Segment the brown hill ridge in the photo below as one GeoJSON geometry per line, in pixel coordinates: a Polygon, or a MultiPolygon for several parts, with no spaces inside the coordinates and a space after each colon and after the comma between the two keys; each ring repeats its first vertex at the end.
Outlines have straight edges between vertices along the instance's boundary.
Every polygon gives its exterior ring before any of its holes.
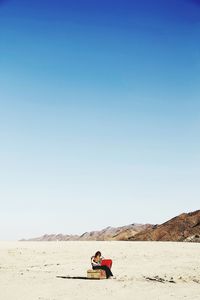
{"type": "Polygon", "coordinates": [[[129,237],[128,240],[135,241],[177,241],[196,242],[200,242],[200,210],[189,213],[184,213],[171,219],[168,221],[160,225],[156,225],[151,228],[142,231],[133,236],[129,237]]]}
{"type": "Polygon", "coordinates": [[[96,231],[88,232],[85,233],[79,237],[79,240],[96,240],[100,241],[109,240],[128,240],[128,237],[133,236],[141,231],[148,229],[146,228],[150,228],[154,225],[147,224],[143,225],[144,224],[134,224],[136,223],[129,225],[115,228],[113,227],[108,227],[100,231],[96,231]]]}

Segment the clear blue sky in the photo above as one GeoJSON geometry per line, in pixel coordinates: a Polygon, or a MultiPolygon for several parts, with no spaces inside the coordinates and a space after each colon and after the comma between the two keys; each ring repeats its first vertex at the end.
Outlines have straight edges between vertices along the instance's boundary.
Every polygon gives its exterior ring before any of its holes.
{"type": "Polygon", "coordinates": [[[200,137],[200,1],[180,0],[122,0],[100,0],[55,1],[49,0],[5,0],[0,2],[0,201],[1,205],[0,224],[0,239],[16,239],[36,236],[46,233],[79,233],[108,226],[117,226],[137,222],[159,223],[180,213],[199,209],[200,189],[200,137]]]}

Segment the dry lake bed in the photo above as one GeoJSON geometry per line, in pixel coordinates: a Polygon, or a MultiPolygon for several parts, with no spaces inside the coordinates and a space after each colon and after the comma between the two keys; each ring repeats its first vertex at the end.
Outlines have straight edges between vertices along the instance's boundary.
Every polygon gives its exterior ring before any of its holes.
{"type": "Polygon", "coordinates": [[[200,244],[190,243],[160,242],[95,242],[0,242],[0,300],[64,300],[68,299],[73,300],[77,299],[90,300],[103,300],[112,299],[119,300],[123,299],[128,300],[137,300],[150,299],[154,300],[163,299],[200,299],[200,244]],[[76,277],[84,277],[90,267],[90,257],[98,250],[102,251],[104,258],[113,258],[113,266],[112,270],[116,279],[100,280],[66,279],[61,277],[73,276],[76,277]]]}

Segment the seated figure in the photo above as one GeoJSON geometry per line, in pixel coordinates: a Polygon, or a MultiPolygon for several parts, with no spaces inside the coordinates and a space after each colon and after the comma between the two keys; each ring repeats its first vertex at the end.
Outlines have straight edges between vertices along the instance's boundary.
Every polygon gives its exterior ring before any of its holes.
{"type": "Polygon", "coordinates": [[[91,262],[93,271],[94,270],[101,269],[105,271],[106,273],[106,278],[109,279],[107,278],[112,278],[113,275],[111,271],[112,264],[112,260],[110,259],[104,259],[102,256],[100,251],[97,251],[95,255],[91,257],[91,262]]]}

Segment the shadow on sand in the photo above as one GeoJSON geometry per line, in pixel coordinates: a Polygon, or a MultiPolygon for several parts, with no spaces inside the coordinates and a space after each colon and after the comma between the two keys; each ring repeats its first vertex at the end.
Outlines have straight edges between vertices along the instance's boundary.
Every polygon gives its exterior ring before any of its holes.
{"type": "Polygon", "coordinates": [[[72,279],[87,280],[101,280],[98,278],[90,278],[79,276],[56,276],[57,278],[66,279],[72,279]]]}

